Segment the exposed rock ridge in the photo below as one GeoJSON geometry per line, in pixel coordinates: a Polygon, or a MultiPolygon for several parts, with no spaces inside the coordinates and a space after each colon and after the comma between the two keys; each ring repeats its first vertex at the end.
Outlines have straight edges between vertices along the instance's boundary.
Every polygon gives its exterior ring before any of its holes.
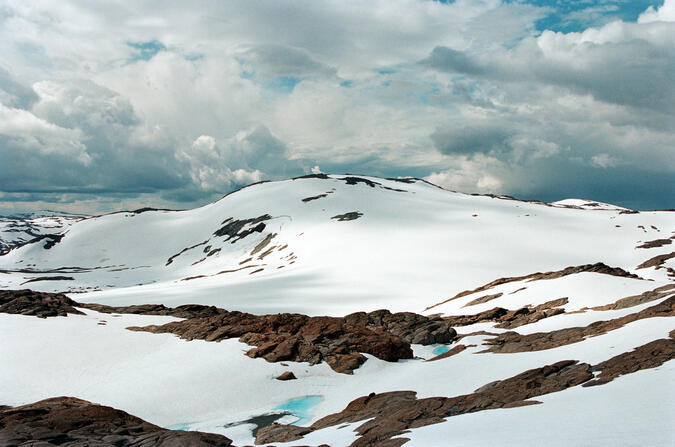
{"type": "Polygon", "coordinates": [[[354,400],[342,411],[320,419],[308,427],[298,427],[276,424],[257,430],[256,443],[286,442],[296,440],[313,431],[340,424],[369,420],[354,430],[361,436],[350,445],[354,447],[400,446],[409,439],[403,438],[391,438],[404,433],[409,429],[442,422],[448,417],[490,409],[505,408],[535,403],[527,399],[541,395],[563,390],[590,380],[593,376],[590,365],[572,360],[565,360],[554,364],[526,371],[511,378],[490,383],[470,394],[453,397],[436,397],[417,399],[415,391],[397,391],[378,394],[372,393],[354,400]]]}
{"type": "Polygon", "coordinates": [[[0,409],[0,446],[51,446],[55,445],[80,446],[107,446],[111,447],[132,446],[149,446],[170,447],[181,446],[202,447],[211,446],[226,447],[232,445],[232,440],[222,435],[192,431],[180,431],[161,428],[123,411],[72,397],[57,397],[14,408],[0,409]]]}
{"type": "Polygon", "coordinates": [[[514,310],[509,310],[504,308],[498,307],[471,315],[459,315],[442,317],[446,322],[453,326],[464,326],[486,321],[492,321],[499,323],[494,327],[510,329],[535,322],[548,317],[564,313],[564,309],[559,307],[568,303],[568,297],[561,298],[549,301],[537,306],[531,307],[524,307],[514,310]]]}
{"type": "Polygon", "coordinates": [[[657,248],[662,246],[669,245],[671,244],[673,239],[675,239],[675,236],[671,236],[670,238],[657,239],[655,240],[647,241],[635,247],[637,249],[642,249],[657,248]]]}
{"type": "Polygon", "coordinates": [[[224,311],[218,315],[169,323],[161,326],[133,327],[128,329],[158,333],[173,333],[186,340],[201,339],[208,341],[220,341],[225,339],[236,338],[243,342],[257,347],[248,351],[247,355],[254,358],[261,357],[271,362],[288,361],[308,362],[314,365],[324,360],[334,371],[350,374],[367,359],[362,353],[367,353],[387,361],[412,358],[412,351],[407,343],[397,336],[380,328],[369,328],[360,324],[349,323],[344,318],[328,317],[310,317],[298,314],[256,315],[239,312],[230,312],[224,311]]]}
{"type": "Polygon", "coordinates": [[[555,279],[578,273],[589,272],[636,279],[643,279],[636,275],[617,267],[611,267],[599,261],[598,263],[567,267],[561,270],[546,272],[538,272],[521,276],[500,278],[478,287],[472,290],[465,290],[450,298],[426,308],[425,311],[459,298],[476,293],[482,292],[507,283],[521,281],[531,281],[555,279]]]}
{"type": "Polygon", "coordinates": [[[397,336],[408,343],[427,345],[437,343],[447,343],[456,338],[457,333],[453,328],[451,322],[439,317],[429,317],[409,312],[392,313],[387,310],[378,310],[369,313],[359,312],[348,315],[344,317],[345,322],[351,324],[362,325],[372,329],[379,328],[397,336]]]}
{"type": "Polygon", "coordinates": [[[666,261],[674,257],[675,257],[675,252],[670,252],[672,253],[658,255],[652,258],[651,258],[637,266],[636,269],[641,269],[654,267],[657,269],[661,268],[666,261]]]}
{"type": "Polygon", "coordinates": [[[489,383],[469,394],[452,397],[433,397],[417,400],[415,391],[395,391],[359,397],[348,404],[341,412],[325,416],[308,427],[300,427],[275,423],[257,431],[256,444],[297,440],[314,431],[342,424],[368,420],[354,430],[361,436],[352,443],[350,447],[397,447],[406,443],[409,439],[396,436],[406,433],[410,429],[443,422],[449,417],[491,409],[508,408],[541,403],[532,398],[580,385],[589,386],[606,384],[618,376],[657,367],[675,357],[675,329],[668,339],[656,340],[592,366],[575,360],[564,360],[550,365],[528,370],[510,378],[489,383]],[[594,371],[601,371],[597,378],[593,376],[594,371]]]}
{"type": "Polygon", "coordinates": [[[489,346],[487,350],[481,352],[510,353],[545,350],[582,341],[588,337],[600,335],[622,327],[627,324],[645,318],[675,316],[675,294],[660,303],[637,312],[622,317],[604,321],[596,321],[584,327],[575,327],[562,329],[549,332],[541,332],[523,335],[512,331],[498,335],[494,338],[486,340],[485,345],[489,346]]]}
{"type": "Polygon", "coordinates": [[[268,213],[255,218],[251,218],[239,220],[229,218],[222,222],[222,227],[214,232],[214,236],[221,237],[226,237],[225,241],[230,241],[234,243],[246,237],[251,234],[256,232],[261,233],[266,227],[264,222],[273,218],[268,213]]]}
{"type": "Polygon", "coordinates": [[[48,293],[38,292],[27,289],[22,290],[0,290],[0,313],[4,313],[36,316],[42,318],[61,316],[65,316],[69,313],[74,314],[84,314],[75,308],[80,304],[60,293],[48,293]]]}

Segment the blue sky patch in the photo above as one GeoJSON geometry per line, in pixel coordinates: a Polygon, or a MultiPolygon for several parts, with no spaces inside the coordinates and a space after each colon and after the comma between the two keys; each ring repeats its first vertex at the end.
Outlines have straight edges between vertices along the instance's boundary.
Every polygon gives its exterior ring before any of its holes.
{"type": "Polygon", "coordinates": [[[585,0],[505,0],[506,3],[520,3],[549,8],[555,11],[536,22],[536,29],[540,31],[549,30],[566,33],[573,32],[580,32],[590,27],[598,27],[615,20],[621,20],[627,22],[635,22],[640,14],[650,6],[657,7],[663,4],[663,1],[655,0],[601,0],[597,1],[585,0]]]}
{"type": "Polygon", "coordinates": [[[127,45],[133,49],[135,54],[131,57],[131,61],[142,60],[148,61],[154,56],[161,51],[166,50],[166,46],[161,42],[157,40],[151,40],[153,41],[139,42],[127,42],[127,45]]]}
{"type": "Polygon", "coordinates": [[[302,81],[302,79],[296,77],[290,76],[280,76],[273,79],[264,86],[276,91],[283,93],[291,93],[296,85],[302,81]]]}

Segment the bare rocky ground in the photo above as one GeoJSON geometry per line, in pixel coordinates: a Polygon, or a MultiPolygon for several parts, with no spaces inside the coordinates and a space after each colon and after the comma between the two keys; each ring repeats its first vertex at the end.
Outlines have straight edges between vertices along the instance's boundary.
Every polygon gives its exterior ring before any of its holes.
{"type": "Polygon", "coordinates": [[[541,332],[523,335],[512,331],[498,335],[494,338],[486,340],[485,344],[490,347],[486,351],[498,353],[510,353],[536,351],[555,348],[561,346],[582,341],[586,338],[603,334],[622,327],[631,322],[647,318],[675,316],[675,296],[671,296],[658,304],[620,318],[593,322],[587,326],[567,328],[548,332],[541,332]]]}
{"type": "Polygon", "coordinates": [[[207,433],[170,430],[156,426],[123,411],[72,397],[56,397],[17,407],[0,409],[0,445],[7,446],[88,446],[115,447],[148,446],[173,447],[182,446],[201,447],[212,446],[225,447],[233,445],[231,440],[221,435],[207,433]]]}
{"type": "Polygon", "coordinates": [[[606,384],[619,376],[659,366],[675,357],[675,331],[671,331],[669,339],[659,339],[593,366],[573,360],[566,360],[526,371],[510,378],[489,383],[469,394],[452,397],[434,397],[418,399],[414,391],[397,391],[363,396],[352,401],[341,412],[329,415],[306,427],[300,427],[275,423],[257,431],[256,443],[261,444],[296,440],[316,430],[347,423],[366,421],[355,429],[360,436],[350,447],[398,447],[408,442],[408,438],[393,438],[406,433],[410,429],[443,422],[449,417],[486,410],[540,404],[532,398],[580,385],[589,386],[606,384]],[[593,372],[599,372],[597,379],[593,372]]]}
{"type": "Polygon", "coordinates": [[[104,313],[125,313],[149,315],[165,315],[186,319],[159,326],[131,327],[130,330],[158,333],[173,333],[186,340],[201,339],[214,342],[235,337],[255,348],[246,353],[252,358],[261,357],[271,362],[290,361],[308,362],[314,364],[324,361],[337,372],[350,374],[366,360],[364,352],[386,361],[413,358],[410,343],[423,344],[450,343],[457,335],[450,322],[437,317],[428,317],[412,313],[394,313],[384,310],[367,313],[361,312],[342,317],[311,317],[299,314],[254,315],[235,311],[231,312],[211,306],[185,305],[174,308],[168,308],[162,305],[144,305],[117,307],[95,304],[78,303],[62,294],[36,292],[27,290],[0,291],[0,312],[49,317],[83,313],[75,307],[86,308],[104,313]]]}
{"type": "MultiPolygon", "coordinates": [[[[427,308],[425,310],[431,309],[453,300],[476,293],[486,291],[500,285],[512,282],[525,281],[532,281],[556,279],[575,274],[589,272],[629,278],[640,279],[640,277],[617,267],[612,267],[600,262],[598,263],[567,267],[561,270],[546,272],[538,272],[522,276],[499,278],[472,290],[466,290],[459,293],[454,296],[427,308]]],[[[651,262],[665,262],[668,258],[661,260],[660,256],[653,259],[659,258],[659,260],[651,262]]],[[[482,297],[487,299],[489,297],[482,297]]]]}
{"type": "MultiPolygon", "coordinates": [[[[412,357],[411,344],[449,343],[459,338],[452,326],[489,320],[505,328],[518,327],[558,313],[568,299],[561,298],[536,306],[512,310],[497,308],[474,315],[445,318],[424,316],[412,313],[393,313],[383,310],[367,313],[361,312],[341,317],[310,317],[298,314],[256,315],[228,311],[211,306],[187,305],[171,308],[160,305],[114,307],[97,304],[81,304],[64,295],[20,290],[16,291],[0,291],[0,312],[48,318],[83,313],[77,308],[86,308],[105,313],[127,313],[149,315],[167,315],[185,319],[159,326],[135,327],[130,330],[176,334],[182,338],[212,341],[235,338],[254,346],[246,355],[277,362],[287,360],[315,363],[325,361],[337,372],[350,373],[365,361],[364,352],[389,361],[412,357]]],[[[668,338],[656,340],[594,365],[573,360],[564,360],[484,385],[472,393],[453,397],[434,397],[418,399],[414,391],[395,391],[356,398],[343,411],[323,417],[307,427],[274,423],[258,428],[255,434],[257,444],[277,443],[300,439],[311,432],[333,426],[364,421],[355,430],[359,436],[351,447],[397,447],[407,442],[407,438],[398,437],[411,429],[442,422],[449,417],[485,410],[539,404],[533,398],[580,385],[585,387],[603,385],[620,376],[659,366],[675,357],[675,329],[668,338]]],[[[71,397],[59,397],[15,408],[0,407],[0,445],[48,446],[53,445],[78,446],[92,445],[111,446],[230,446],[232,441],[220,435],[162,429],[124,412],[71,397]]],[[[587,326],[524,335],[511,331],[488,338],[485,342],[488,348],[484,353],[505,353],[543,350],[578,342],[588,337],[603,334],[640,319],[675,315],[674,286],[668,285],[638,295],[624,298],[595,310],[623,309],[659,299],[664,301],[623,317],[595,322],[587,326]]],[[[456,345],[453,349],[430,360],[442,361],[465,350],[468,346],[456,345]]],[[[278,379],[294,379],[289,374],[278,379]]]]}

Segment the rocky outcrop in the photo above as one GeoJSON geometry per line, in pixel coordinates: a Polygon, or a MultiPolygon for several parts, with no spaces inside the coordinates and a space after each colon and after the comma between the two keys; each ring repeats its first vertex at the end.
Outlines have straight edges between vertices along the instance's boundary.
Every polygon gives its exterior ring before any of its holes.
{"type": "Polygon", "coordinates": [[[610,359],[593,366],[592,370],[601,372],[596,379],[583,384],[583,386],[590,386],[601,385],[609,382],[620,376],[632,373],[640,370],[654,368],[659,366],[666,362],[675,358],[675,331],[672,331],[669,339],[659,339],[638,347],[632,351],[621,354],[610,359]]]}
{"type": "Polygon", "coordinates": [[[156,426],[123,411],[72,397],[57,397],[18,407],[0,409],[0,445],[9,446],[27,445],[38,446],[66,445],[71,446],[156,446],[165,447],[186,446],[199,447],[214,446],[225,447],[233,445],[231,440],[221,435],[198,432],[169,430],[156,426]]]}
{"type": "Polygon", "coordinates": [[[159,333],[173,333],[187,340],[198,339],[213,341],[235,338],[255,347],[246,354],[254,358],[261,357],[271,362],[290,360],[314,364],[324,361],[337,372],[350,374],[367,359],[362,353],[367,353],[386,361],[412,358],[411,343],[421,344],[448,343],[458,336],[450,323],[438,317],[428,317],[412,313],[392,313],[384,309],[369,313],[357,313],[342,317],[311,317],[299,314],[256,315],[239,312],[231,312],[216,307],[191,304],[170,308],[160,304],[151,304],[116,307],[93,303],[79,303],[61,294],[34,292],[30,290],[15,291],[0,291],[0,312],[41,316],[65,316],[69,313],[82,314],[76,307],[107,313],[172,316],[186,319],[159,326],[133,327],[127,329],[159,333]]]}
{"type": "Polygon", "coordinates": [[[258,430],[256,438],[256,444],[295,441],[314,431],[342,424],[367,421],[354,430],[361,436],[352,443],[351,447],[401,446],[409,439],[397,437],[410,429],[443,422],[449,417],[485,410],[516,407],[541,403],[532,398],[580,385],[585,386],[602,385],[621,375],[659,366],[675,357],[675,330],[670,333],[670,339],[660,339],[639,347],[630,352],[624,353],[593,366],[573,360],[565,360],[546,366],[529,370],[510,378],[489,383],[469,394],[452,397],[433,397],[417,400],[415,391],[395,391],[359,397],[351,402],[340,412],[321,418],[308,427],[291,426],[276,423],[258,430]],[[593,376],[593,371],[601,371],[597,378],[593,376]]]}
{"type": "Polygon", "coordinates": [[[661,268],[664,263],[671,258],[675,257],[675,252],[671,252],[671,253],[659,255],[649,259],[636,267],[636,269],[641,269],[654,267],[657,269],[661,268]]]}
{"type": "Polygon", "coordinates": [[[485,345],[489,346],[487,350],[481,352],[510,353],[545,350],[582,341],[586,338],[603,334],[622,327],[634,321],[646,318],[675,316],[675,295],[657,304],[641,311],[618,318],[604,321],[596,321],[585,327],[575,327],[562,329],[549,332],[541,332],[523,335],[512,331],[501,334],[491,339],[486,340],[485,345]]]}
{"type": "Polygon", "coordinates": [[[38,277],[29,279],[20,284],[22,285],[35,282],[46,281],[72,281],[76,278],[69,276],[41,276],[43,277],[38,277]]]}
{"type": "Polygon", "coordinates": [[[381,329],[347,322],[344,318],[328,317],[311,317],[299,314],[254,315],[246,313],[222,311],[219,315],[173,322],[161,326],[131,327],[130,330],[175,334],[186,340],[201,339],[208,341],[218,341],[231,338],[238,338],[243,342],[256,347],[248,351],[247,355],[254,358],[261,357],[271,362],[288,361],[307,362],[314,365],[324,360],[334,371],[350,374],[367,359],[362,353],[367,353],[386,361],[394,361],[412,358],[410,346],[399,337],[381,329]]]}
{"type": "Polygon", "coordinates": [[[269,214],[265,214],[258,217],[239,220],[229,218],[222,222],[223,226],[214,233],[214,236],[221,237],[226,237],[224,241],[230,241],[233,243],[248,236],[256,232],[261,233],[266,227],[264,222],[273,218],[269,214]]]}
{"type": "Polygon", "coordinates": [[[198,305],[194,304],[182,305],[175,308],[170,308],[160,304],[151,304],[124,306],[110,306],[93,303],[76,303],[77,307],[85,308],[103,313],[150,315],[171,316],[179,318],[192,318],[207,317],[222,314],[225,310],[211,306],[198,305]]]}
{"type": "Polygon", "coordinates": [[[511,378],[490,383],[470,394],[453,397],[436,397],[417,399],[415,391],[397,391],[378,394],[372,393],[354,400],[341,412],[329,415],[317,421],[308,427],[300,427],[277,424],[262,428],[257,432],[256,443],[261,444],[296,440],[313,431],[342,424],[368,420],[354,430],[361,436],[350,445],[354,447],[399,446],[407,442],[406,438],[392,438],[405,432],[409,429],[442,422],[448,417],[490,409],[505,408],[536,403],[527,399],[562,390],[586,382],[593,377],[590,365],[572,360],[565,360],[554,364],[526,371],[511,378]]]}
{"type": "Polygon", "coordinates": [[[500,297],[504,294],[500,292],[500,293],[488,295],[483,296],[475,299],[469,302],[465,305],[462,307],[466,307],[481,304],[495,299],[500,297]]]}
{"type": "Polygon", "coordinates": [[[335,219],[338,221],[348,221],[355,220],[359,218],[364,214],[355,210],[354,212],[350,212],[338,215],[332,216],[331,219],[335,219]]]}
{"type": "Polygon", "coordinates": [[[577,266],[571,266],[561,270],[546,272],[539,272],[517,277],[510,277],[500,278],[476,288],[472,290],[464,290],[453,297],[424,309],[428,310],[453,300],[476,293],[482,292],[503,284],[520,281],[531,281],[555,279],[579,273],[588,272],[638,279],[643,279],[636,275],[617,267],[610,267],[603,263],[599,262],[594,264],[588,264],[577,266]]]}
{"type": "Polygon", "coordinates": [[[276,377],[276,379],[281,381],[296,380],[297,378],[292,371],[287,371],[283,373],[280,376],[276,377]]]}
{"type": "Polygon", "coordinates": [[[27,289],[22,290],[0,290],[0,313],[4,313],[36,316],[41,318],[61,316],[66,316],[68,313],[73,314],[84,314],[74,307],[80,305],[65,295],[58,293],[48,293],[38,292],[27,289]]]}
{"type": "Polygon", "coordinates": [[[408,343],[426,345],[438,343],[448,343],[456,338],[457,334],[450,322],[438,317],[429,317],[409,312],[392,313],[387,310],[379,310],[368,313],[359,312],[348,315],[344,317],[345,322],[352,324],[361,325],[371,328],[378,328],[395,335],[408,343]]]}
{"type": "Polygon", "coordinates": [[[645,249],[656,248],[667,245],[670,245],[675,237],[674,235],[674,237],[647,241],[635,247],[637,249],[645,249]]]}
{"type": "Polygon", "coordinates": [[[447,323],[453,326],[464,326],[486,321],[491,321],[499,323],[494,327],[510,329],[527,324],[533,323],[544,318],[564,313],[564,309],[558,307],[568,303],[568,298],[564,297],[558,299],[549,301],[540,305],[532,307],[524,307],[514,310],[509,310],[504,308],[498,307],[471,315],[464,315],[448,316],[443,318],[447,323]]]}
{"type": "Polygon", "coordinates": [[[617,310],[632,307],[652,301],[658,300],[667,296],[673,294],[673,289],[675,289],[675,284],[668,284],[650,291],[646,291],[641,294],[622,298],[613,303],[601,306],[597,306],[590,309],[594,310],[617,310]]]}
{"type": "Polygon", "coordinates": [[[308,197],[302,199],[301,198],[302,202],[306,203],[311,201],[316,200],[327,197],[328,194],[333,192],[331,191],[326,193],[308,197]]]}

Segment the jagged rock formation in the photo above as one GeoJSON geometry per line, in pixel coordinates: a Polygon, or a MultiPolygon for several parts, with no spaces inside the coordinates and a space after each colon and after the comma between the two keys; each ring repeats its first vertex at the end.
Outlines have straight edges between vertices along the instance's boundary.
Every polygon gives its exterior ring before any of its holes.
{"type": "Polygon", "coordinates": [[[208,341],[218,341],[231,338],[238,338],[243,342],[257,347],[247,352],[247,355],[254,358],[261,357],[271,362],[290,361],[308,362],[314,365],[324,360],[334,371],[350,374],[367,359],[362,353],[367,353],[387,361],[412,358],[412,352],[409,345],[397,336],[378,328],[368,328],[363,325],[350,323],[341,318],[329,317],[310,317],[299,314],[254,315],[240,312],[224,312],[215,316],[189,319],[159,326],[131,327],[130,330],[144,331],[156,333],[173,333],[186,340],[201,339],[208,341]]]}
{"type": "Polygon", "coordinates": [[[650,291],[646,291],[641,294],[622,298],[613,303],[601,306],[597,306],[590,309],[594,310],[615,310],[627,308],[635,306],[659,299],[663,298],[673,293],[673,289],[675,289],[675,284],[667,284],[650,291]]]}
{"type": "Polygon", "coordinates": [[[558,391],[586,382],[593,377],[590,365],[572,360],[566,360],[550,365],[526,371],[511,378],[490,383],[480,388],[473,393],[450,398],[446,397],[436,397],[417,399],[415,391],[397,391],[378,394],[372,393],[354,400],[342,411],[320,419],[308,427],[300,427],[277,424],[262,428],[257,432],[256,443],[286,442],[299,439],[303,436],[316,430],[341,424],[371,419],[354,430],[361,436],[351,445],[352,447],[399,446],[407,442],[406,438],[390,439],[409,429],[442,422],[446,417],[490,409],[505,408],[536,403],[528,400],[533,397],[558,391]]]}
{"type": "Polygon", "coordinates": [[[628,374],[644,369],[654,368],[659,366],[666,362],[675,358],[675,329],[669,333],[670,338],[666,339],[659,339],[638,347],[632,351],[621,354],[610,359],[593,366],[592,371],[601,371],[596,379],[583,384],[583,386],[593,386],[607,383],[620,376],[628,374]]]}
{"type": "Polygon", "coordinates": [[[654,267],[657,269],[661,268],[666,261],[674,257],[675,257],[675,252],[671,252],[671,253],[659,255],[649,259],[645,261],[636,267],[636,269],[641,269],[654,267]]]}
{"type": "Polygon", "coordinates": [[[580,385],[585,386],[601,385],[611,381],[618,376],[657,367],[675,357],[675,330],[669,334],[671,338],[656,340],[593,366],[573,360],[564,360],[550,365],[528,370],[510,378],[489,383],[469,394],[452,397],[433,397],[417,400],[415,391],[396,391],[359,397],[351,402],[340,412],[321,418],[308,427],[300,427],[275,423],[257,430],[256,443],[287,442],[300,439],[311,432],[328,427],[368,420],[354,430],[361,436],[350,447],[398,447],[408,442],[407,438],[391,438],[405,433],[410,429],[443,422],[446,418],[463,414],[492,409],[508,408],[541,403],[532,398],[580,385]],[[594,379],[593,371],[600,371],[600,375],[594,379]]]}
{"type": "Polygon", "coordinates": [[[549,349],[582,341],[586,338],[603,334],[635,321],[646,318],[675,316],[675,296],[671,296],[660,303],[635,313],[622,317],[604,321],[597,321],[585,327],[575,327],[562,329],[549,332],[541,332],[523,335],[512,331],[501,334],[491,339],[486,340],[485,344],[489,346],[485,352],[508,353],[535,351],[549,349]]]}
{"type": "Polygon", "coordinates": [[[552,300],[537,306],[531,307],[524,307],[514,310],[509,310],[504,308],[498,307],[471,315],[464,315],[448,316],[443,318],[447,323],[453,326],[463,326],[485,321],[493,321],[499,323],[495,327],[510,329],[527,324],[533,323],[544,318],[564,313],[564,309],[558,307],[568,303],[568,298],[564,297],[558,299],[552,300]]]}
{"type": "Polygon", "coordinates": [[[669,238],[658,239],[649,241],[647,241],[635,247],[637,249],[643,249],[656,248],[667,245],[670,245],[675,237],[674,235],[673,237],[669,238]]]}
{"type": "Polygon", "coordinates": [[[352,211],[354,212],[349,212],[342,214],[336,215],[331,217],[331,219],[335,219],[338,221],[348,221],[355,220],[359,218],[363,215],[363,213],[356,211],[352,211]]]}
{"type": "Polygon", "coordinates": [[[611,267],[599,261],[598,263],[567,267],[561,270],[546,272],[539,272],[516,277],[509,277],[499,278],[495,280],[471,290],[465,290],[446,300],[428,307],[425,310],[431,309],[440,305],[459,298],[476,293],[482,292],[507,283],[521,281],[532,281],[556,279],[579,273],[589,272],[629,278],[640,279],[640,277],[617,267],[611,267]]]}
{"type": "Polygon", "coordinates": [[[437,343],[448,343],[456,337],[457,333],[452,327],[452,323],[439,317],[429,317],[409,312],[401,312],[393,314],[387,310],[378,310],[369,313],[359,312],[348,315],[344,317],[345,321],[351,324],[356,324],[365,326],[369,328],[380,328],[399,337],[408,343],[425,345],[437,343]]]}
{"type": "Polygon", "coordinates": [[[0,446],[53,446],[57,445],[78,446],[152,446],[167,447],[182,446],[201,447],[212,446],[225,447],[233,445],[231,440],[222,435],[190,431],[168,430],[149,423],[123,411],[72,397],[57,397],[14,408],[6,407],[0,410],[0,446]]]}
{"type": "Polygon", "coordinates": [[[42,293],[29,290],[15,291],[0,291],[0,312],[42,316],[65,316],[69,313],[82,314],[76,307],[85,308],[104,313],[120,313],[173,316],[187,319],[159,326],[131,327],[130,330],[160,333],[173,333],[187,340],[198,339],[213,341],[235,338],[257,347],[246,354],[254,358],[261,357],[272,362],[288,360],[308,362],[314,364],[325,361],[337,372],[350,374],[367,359],[360,353],[368,353],[388,362],[412,358],[411,343],[421,344],[450,343],[457,335],[450,322],[437,317],[429,317],[407,312],[393,314],[385,309],[367,313],[361,312],[342,317],[311,317],[299,314],[256,315],[239,312],[230,312],[213,306],[185,305],[174,308],[151,304],[116,307],[92,303],[79,303],[62,294],[42,293]]]}
{"type": "Polygon", "coordinates": [[[82,314],[82,312],[74,308],[80,305],[65,295],[56,293],[47,293],[37,292],[27,289],[22,290],[0,290],[0,313],[17,314],[35,316],[42,318],[60,316],[65,316],[69,313],[74,314],[82,314]]]}
{"type": "Polygon", "coordinates": [[[169,323],[161,326],[134,327],[128,329],[158,333],[173,333],[187,340],[202,339],[209,341],[218,341],[230,338],[238,338],[243,342],[257,347],[246,354],[252,358],[262,357],[271,362],[290,360],[314,364],[324,361],[335,371],[350,374],[367,359],[360,353],[367,353],[386,361],[412,358],[410,343],[427,344],[451,342],[457,335],[449,323],[439,318],[431,318],[411,313],[391,313],[385,310],[368,313],[357,313],[342,317],[310,317],[299,314],[255,315],[239,312],[221,311],[218,315],[169,323]]]}

